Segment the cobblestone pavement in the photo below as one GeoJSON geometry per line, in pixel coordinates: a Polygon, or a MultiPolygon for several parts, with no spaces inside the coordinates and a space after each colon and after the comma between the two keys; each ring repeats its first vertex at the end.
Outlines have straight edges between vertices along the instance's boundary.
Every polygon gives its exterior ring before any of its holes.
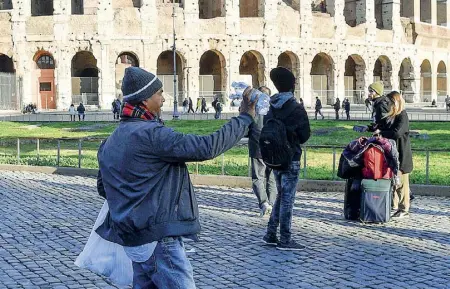
{"type": "MultiPolygon", "coordinates": [[[[450,288],[450,199],[429,197],[419,197],[414,201],[411,218],[400,222],[392,222],[386,225],[367,225],[343,220],[341,214],[343,194],[339,193],[298,193],[294,212],[293,229],[296,239],[308,246],[306,250],[298,252],[283,252],[260,244],[267,220],[258,218],[256,199],[249,190],[205,187],[198,187],[198,195],[203,229],[200,243],[187,242],[186,247],[194,268],[195,278],[198,288],[389,288],[450,288]]],[[[0,172],[0,288],[116,288],[99,276],[72,264],[84,245],[103,202],[95,193],[95,180],[88,178],[12,172],[0,172]]]]}

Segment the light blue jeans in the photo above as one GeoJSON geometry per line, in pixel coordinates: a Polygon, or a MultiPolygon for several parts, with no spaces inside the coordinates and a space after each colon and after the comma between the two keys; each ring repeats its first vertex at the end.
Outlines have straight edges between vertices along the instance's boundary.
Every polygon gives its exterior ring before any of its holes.
{"type": "Polygon", "coordinates": [[[186,255],[182,238],[178,237],[176,238],[165,238],[158,243],[152,256],[145,262],[141,263],[133,262],[133,289],[194,289],[196,288],[193,276],[193,269],[186,255]]]}

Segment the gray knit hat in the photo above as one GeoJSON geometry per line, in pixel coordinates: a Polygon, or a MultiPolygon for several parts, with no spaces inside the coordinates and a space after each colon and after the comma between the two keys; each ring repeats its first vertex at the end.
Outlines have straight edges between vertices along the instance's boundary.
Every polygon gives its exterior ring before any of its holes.
{"type": "Polygon", "coordinates": [[[126,68],[122,84],[123,101],[132,104],[137,104],[149,98],[155,94],[159,90],[163,87],[162,82],[153,74],[145,70],[138,67],[129,67],[126,68]]]}

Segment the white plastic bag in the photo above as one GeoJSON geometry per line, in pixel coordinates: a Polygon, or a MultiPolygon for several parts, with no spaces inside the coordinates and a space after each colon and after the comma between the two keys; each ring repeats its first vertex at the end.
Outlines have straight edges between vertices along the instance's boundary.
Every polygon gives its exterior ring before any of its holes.
{"type": "Polygon", "coordinates": [[[107,202],[105,201],[99,214],[89,238],[83,250],[78,257],[75,262],[78,267],[88,269],[106,277],[117,286],[124,287],[132,284],[133,275],[132,262],[126,254],[122,246],[108,241],[100,237],[95,231],[104,221],[109,210],[107,202]]]}

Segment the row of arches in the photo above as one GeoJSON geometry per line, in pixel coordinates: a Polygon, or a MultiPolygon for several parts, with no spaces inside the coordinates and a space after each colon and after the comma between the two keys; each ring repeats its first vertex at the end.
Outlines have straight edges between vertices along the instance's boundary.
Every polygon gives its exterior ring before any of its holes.
{"type": "MultiPolygon", "coordinates": [[[[436,95],[432,95],[433,88],[433,74],[436,74],[437,96],[438,100],[444,99],[447,92],[447,78],[446,65],[444,61],[440,61],[435,72],[429,60],[423,60],[420,71],[415,71],[410,58],[406,58],[402,61],[397,77],[399,87],[393,87],[393,72],[391,60],[383,55],[378,57],[373,67],[372,74],[374,81],[383,81],[387,91],[394,89],[402,90],[409,101],[417,100],[417,94],[420,94],[420,101],[431,101],[436,95]],[[416,82],[420,80],[420,91],[416,91],[416,82]]],[[[226,59],[219,50],[209,50],[200,55],[198,67],[198,91],[193,91],[189,86],[191,82],[186,60],[180,52],[175,53],[177,77],[176,95],[181,103],[187,91],[196,97],[201,96],[211,99],[216,96],[225,97],[229,89],[229,78],[226,59]]],[[[100,71],[97,65],[97,60],[90,51],[78,51],[71,60],[72,102],[80,102],[93,105],[99,105],[98,87],[100,71]]],[[[335,82],[339,81],[336,76],[336,64],[333,58],[325,53],[319,53],[312,59],[310,71],[312,97],[317,96],[327,103],[333,103],[335,96],[342,96],[342,92],[335,91],[335,82]]],[[[34,56],[35,68],[35,78],[38,84],[38,106],[43,109],[56,108],[56,85],[54,79],[54,73],[57,63],[51,54],[45,51],[40,51],[34,56]]],[[[352,99],[356,103],[360,103],[364,100],[369,71],[364,60],[360,55],[352,54],[345,61],[344,79],[345,97],[352,99]]],[[[266,74],[267,69],[263,55],[254,49],[246,52],[241,56],[239,64],[239,79],[247,82],[255,87],[267,85],[266,74]]],[[[164,51],[158,56],[156,66],[156,73],[163,83],[166,94],[170,97],[174,95],[174,55],[172,51],[164,51]]],[[[130,66],[141,66],[138,56],[132,52],[121,52],[115,60],[115,81],[116,95],[120,97],[122,80],[125,69],[130,66]]],[[[285,51],[278,56],[277,65],[287,68],[293,72],[297,79],[301,78],[298,55],[290,51],[285,51]]],[[[0,73],[11,74],[15,72],[13,60],[9,57],[0,53],[0,73]]],[[[300,87],[296,87],[297,93],[300,98],[300,87]]],[[[310,93],[303,90],[303,94],[310,93]]]]}

